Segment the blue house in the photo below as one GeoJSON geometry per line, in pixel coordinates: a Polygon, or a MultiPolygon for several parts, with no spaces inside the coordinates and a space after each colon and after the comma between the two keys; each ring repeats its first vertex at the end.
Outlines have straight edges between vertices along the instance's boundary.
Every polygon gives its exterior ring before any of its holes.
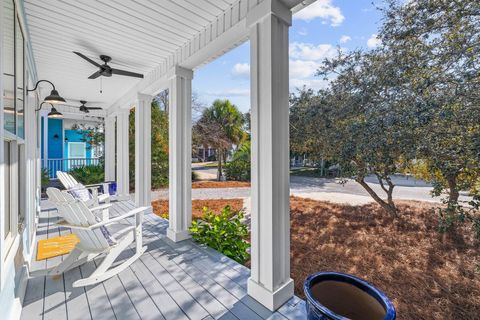
{"type": "Polygon", "coordinates": [[[98,164],[101,150],[97,147],[92,147],[85,139],[85,134],[88,130],[80,130],[75,125],[88,128],[96,126],[96,122],[90,121],[82,121],[71,119],[62,119],[42,117],[41,126],[41,153],[42,167],[47,168],[49,173],[50,178],[56,178],[56,171],[68,171],[74,168],[89,165],[98,164]]]}

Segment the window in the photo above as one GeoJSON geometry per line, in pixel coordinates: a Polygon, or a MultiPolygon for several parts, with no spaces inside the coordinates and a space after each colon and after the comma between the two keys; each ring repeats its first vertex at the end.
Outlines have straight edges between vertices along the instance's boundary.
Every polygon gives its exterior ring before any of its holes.
{"type": "Polygon", "coordinates": [[[24,62],[25,59],[24,54],[24,37],[17,17],[15,25],[15,44],[16,48],[15,55],[15,84],[16,90],[15,99],[16,121],[16,132],[19,137],[24,138],[24,103],[25,99],[24,88],[24,79],[25,75],[24,62]]]}
{"type": "Polygon", "coordinates": [[[3,0],[3,34],[2,45],[4,49],[4,54],[2,58],[4,87],[3,91],[4,107],[4,129],[24,139],[24,112],[25,90],[25,62],[24,37],[15,8],[13,0],[3,0]]]}
{"type": "Polygon", "coordinates": [[[4,181],[5,199],[4,204],[5,220],[4,227],[4,235],[5,239],[10,236],[11,228],[11,209],[10,200],[11,196],[10,175],[10,168],[11,156],[10,143],[5,141],[4,142],[4,168],[5,174],[4,181]]]}
{"type": "Polygon", "coordinates": [[[16,129],[15,104],[15,30],[15,13],[13,1],[9,0],[3,0],[3,48],[3,78],[4,86],[3,90],[4,112],[4,129],[14,134],[16,129]]]}

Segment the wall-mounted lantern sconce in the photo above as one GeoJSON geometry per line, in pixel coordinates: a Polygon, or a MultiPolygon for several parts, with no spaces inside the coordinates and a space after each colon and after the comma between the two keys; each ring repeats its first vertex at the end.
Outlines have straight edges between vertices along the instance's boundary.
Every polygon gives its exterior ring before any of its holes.
{"type": "Polygon", "coordinates": [[[64,103],[67,101],[62,97],[60,96],[54,85],[51,81],[47,80],[39,80],[33,89],[27,89],[27,92],[35,91],[40,83],[42,82],[46,82],[52,85],[53,88],[49,96],[45,97],[44,102],[50,103],[53,104],[59,104],[64,103]]]}
{"type": "Polygon", "coordinates": [[[59,135],[58,134],[54,134],[53,137],[54,140],[58,140],[59,139],[59,135]]]}
{"type": "Polygon", "coordinates": [[[66,142],[64,143],[68,143],[69,139],[68,141],[68,137],[65,137],[64,141],[66,142]]]}
{"type": "Polygon", "coordinates": [[[43,104],[47,103],[51,105],[51,110],[48,114],[48,118],[60,119],[63,118],[63,114],[56,110],[56,108],[50,103],[45,101],[41,103],[38,109],[35,110],[35,112],[40,111],[43,105],[43,104]]]}

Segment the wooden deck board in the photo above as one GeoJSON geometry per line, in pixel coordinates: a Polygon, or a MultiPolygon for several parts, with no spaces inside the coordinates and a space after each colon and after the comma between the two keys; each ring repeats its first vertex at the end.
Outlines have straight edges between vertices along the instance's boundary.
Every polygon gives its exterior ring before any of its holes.
{"type": "MultiPolygon", "coordinates": [[[[101,257],[69,271],[57,278],[47,277],[34,277],[29,279],[21,318],[26,320],[35,319],[152,319],[180,320],[195,319],[201,320],[214,319],[230,320],[245,319],[272,319],[306,319],[304,301],[294,297],[276,312],[272,313],[247,295],[247,281],[250,273],[249,269],[224,256],[215,250],[197,244],[189,240],[174,243],[165,236],[168,222],[151,213],[146,213],[143,225],[144,244],[149,248],[142,257],[121,273],[99,284],[82,288],[73,288],[72,283],[91,274],[100,262],[101,257]]],[[[37,240],[70,233],[69,229],[60,229],[54,224],[57,218],[55,209],[42,211],[37,230],[37,240]]],[[[111,216],[116,216],[127,212],[135,207],[132,201],[113,202],[110,212],[111,216]]],[[[53,266],[62,261],[63,256],[41,261],[32,260],[30,270],[41,270],[53,266]]],[[[120,262],[133,254],[133,246],[119,257],[120,262]]],[[[52,208],[48,202],[42,202],[42,208],[48,209],[52,208]]]]}

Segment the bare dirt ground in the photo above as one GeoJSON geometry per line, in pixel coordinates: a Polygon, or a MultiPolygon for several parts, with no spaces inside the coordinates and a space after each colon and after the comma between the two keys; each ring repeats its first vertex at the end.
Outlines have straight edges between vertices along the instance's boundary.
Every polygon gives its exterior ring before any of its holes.
{"type": "MultiPolygon", "coordinates": [[[[241,210],[243,207],[243,199],[210,199],[208,200],[192,200],[192,215],[194,220],[202,217],[203,213],[203,208],[206,207],[218,214],[224,207],[228,205],[234,210],[241,210]]],[[[169,208],[168,204],[168,200],[157,200],[152,202],[153,212],[158,215],[162,217],[168,216],[168,212],[169,208]]]]}
{"type": "Polygon", "coordinates": [[[352,206],[291,197],[291,274],[295,281],[295,294],[303,298],[303,282],[307,275],[319,271],[338,271],[353,274],[367,280],[386,293],[390,297],[397,309],[398,319],[480,319],[480,243],[474,240],[470,229],[459,230],[456,234],[441,235],[437,231],[437,218],[431,210],[431,203],[408,201],[399,202],[400,216],[394,220],[375,204],[352,206]]]}

